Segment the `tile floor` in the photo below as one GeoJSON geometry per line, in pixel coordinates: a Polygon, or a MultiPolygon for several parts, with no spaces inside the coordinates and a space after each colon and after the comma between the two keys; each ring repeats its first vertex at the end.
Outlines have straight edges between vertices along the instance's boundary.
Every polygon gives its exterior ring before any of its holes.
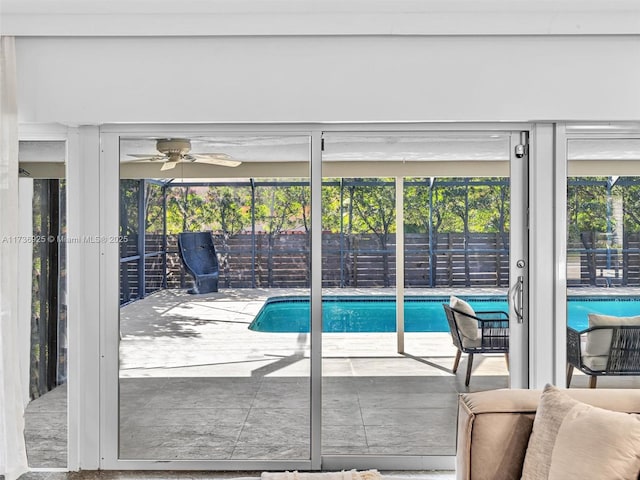
{"type": "MultiPolygon", "coordinates": [[[[309,459],[310,338],[308,334],[251,332],[247,327],[267,297],[276,294],[303,294],[309,291],[226,290],[219,293],[195,297],[180,291],[164,291],[123,308],[121,312],[120,379],[121,403],[120,456],[129,459],[309,459]]],[[[323,453],[330,454],[454,455],[455,451],[455,424],[457,393],[466,390],[451,372],[454,351],[447,333],[420,333],[407,335],[407,355],[398,355],[395,333],[348,333],[323,335],[323,453]]],[[[478,363],[473,389],[507,387],[506,369],[503,357],[488,357],[478,363]]],[[[348,292],[368,295],[393,294],[393,290],[367,289],[348,292]]]]}
{"type": "MultiPolygon", "coordinates": [[[[276,334],[250,331],[246,328],[268,295],[292,293],[280,290],[225,290],[214,294],[191,296],[182,291],[166,290],[122,308],[120,330],[120,457],[127,459],[306,459],[309,455],[309,362],[310,340],[308,334],[276,334]]],[[[503,356],[485,356],[475,359],[471,388],[465,388],[462,379],[466,366],[464,358],[457,376],[450,371],[455,351],[447,333],[410,333],[405,338],[405,354],[398,354],[395,333],[357,334],[323,334],[323,408],[322,443],[325,454],[390,455],[454,455],[455,447],[456,398],[459,392],[507,387],[508,379],[503,356]]],[[[30,404],[27,411],[27,438],[30,466],[63,468],[66,464],[66,389],[62,386],[30,404]]],[[[637,378],[603,379],[598,386],[640,386],[637,378]]],[[[586,379],[576,374],[573,387],[586,386],[586,379]]],[[[380,294],[382,289],[348,291],[349,293],[380,294]]],[[[475,293],[505,293],[500,291],[471,291],[475,293]]],[[[448,295],[446,291],[438,290],[437,295],[448,295]]]]}

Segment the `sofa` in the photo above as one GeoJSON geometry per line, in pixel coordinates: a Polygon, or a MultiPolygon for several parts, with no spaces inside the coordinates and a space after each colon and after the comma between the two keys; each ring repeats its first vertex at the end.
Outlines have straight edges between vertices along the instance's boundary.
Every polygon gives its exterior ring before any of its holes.
{"type": "MultiPolygon", "coordinates": [[[[457,435],[456,478],[460,480],[503,480],[520,479],[532,429],[542,392],[538,390],[512,390],[505,389],[461,394],[459,400],[457,435]]],[[[580,402],[608,410],[630,413],[640,413],[640,390],[624,389],[570,389],[561,392],[580,402]]]]}

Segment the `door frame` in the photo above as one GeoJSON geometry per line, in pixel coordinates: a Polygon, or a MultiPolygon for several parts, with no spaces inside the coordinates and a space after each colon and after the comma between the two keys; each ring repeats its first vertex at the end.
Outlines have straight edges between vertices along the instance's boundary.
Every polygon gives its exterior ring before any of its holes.
{"type": "MultiPolygon", "coordinates": [[[[462,134],[476,132],[511,132],[519,137],[521,131],[531,132],[534,125],[526,123],[501,124],[461,123],[432,124],[422,123],[399,123],[395,124],[310,124],[174,125],[105,125],[99,128],[99,174],[97,180],[99,195],[95,211],[99,213],[99,238],[117,238],[119,221],[117,209],[111,208],[119,194],[119,137],[167,135],[172,136],[239,134],[237,135],[307,135],[311,137],[310,171],[312,204],[312,225],[311,250],[312,254],[311,289],[312,340],[311,347],[311,454],[309,460],[282,461],[278,460],[185,460],[175,461],[118,459],[118,350],[119,336],[117,324],[119,305],[119,253],[118,244],[111,242],[99,242],[99,279],[100,395],[95,398],[100,410],[99,447],[99,465],[101,469],[196,470],[308,470],[363,467],[386,469],[453,469],[455,456],[321,456],[321,390],[322,372],[321,333],[321,228],[322,134],[330,132],[359,132],[373,134],[387,132],[409,133],[413,134],[447,132],[462,134]]],[[[528,358],[524,348],[520,364],[512,354],[511,375],[519,375],[517,385],[525,387],[528,383],[527,369],[528,358]]],[[[527,342],[526,319],[521,333],[512,338],[512,349],[516,343],[527,342]]],[[[523,175],[522,184],[527,185],[527,169],[523,168],[517,173],[523,175]]],[[[514,262],[515,255],[510,255],[510,263],[514,262]]],[[[523,204],[528,203],[523,193],[523,204]]],[[[78,198],[69,201],[84,201],[78,198]]]]}

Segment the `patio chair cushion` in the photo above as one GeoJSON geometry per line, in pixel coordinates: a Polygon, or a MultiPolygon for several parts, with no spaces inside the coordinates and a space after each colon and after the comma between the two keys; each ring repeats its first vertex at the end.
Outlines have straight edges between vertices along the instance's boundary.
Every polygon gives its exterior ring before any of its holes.
{"type": "MultiPolygon", "coordinates": [[[[612,336],[612,331],[604,329],[588,332],[584,352],[587,356],[607,356],[609,352],[612,336]]],[[[626,317],[621,317],[589,313],[588,315],[589,323],[589,327],[606,326],[640,325],[640,316],[626,317]]]]}
{"type": "Polygon", "coordinates": [[[462,336],[462,343],[464,348],[480,348],[482,345],[482,339],[479,335],[479,337],[475,339],[471,339],[465,336],[462,336]]]}
{"type": "Polygon", "coordinates": [[[640,469],[640,415],[612,411],[586,404],[572,398],[556,387],[547,384],[542,394],[525,456],[521,480],[567,480],[611,478],[637,480],[640,469]]]}
{"type": "MultiPolygon", "coordinates": [[[[454,312],[455,320],[461,335],[470,340],[478,340],[478,323],[475,319],[454,312]]],[[[451,308],[458,310],[469,315],[476,316],[474,309],[465,301],[455,296],[451,296],[449,304],[451,308]]],[[[464,343],[464,337],[462,342],[464,343]]]]}
{"type": "Polygon", "coordinates": [[[597,356],[593,356],[583,355],[582,360],[583,364],[588,368],[594,371],[601,371],[606,370],[608,359],[608,355],[597,356]]]}

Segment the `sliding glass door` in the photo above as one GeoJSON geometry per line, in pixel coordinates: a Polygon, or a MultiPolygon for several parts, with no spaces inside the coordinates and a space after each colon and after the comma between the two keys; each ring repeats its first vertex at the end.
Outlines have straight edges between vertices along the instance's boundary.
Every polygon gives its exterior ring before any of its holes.
{"type": "Polygon", "coordinates": [[[444,132],[327,132],[324,136],[323,167],[323,351],[322,442],[323,464],[342,468],[354,464],[387,466],[391,457],[401,458],[405,467],[430,463],[436,468],[453,468],[446,462],[455,454],[457,397],[462,392],[526,385],[526,267],[527,263],[526,204],[527,134],[519,132],[444,132]],[[502,311],[501,348],[493,352],[488,344],[499,340],[477,339],[478,348],[462,352],[455,347],[443,306],[455,296],[478,310],[502,311]],[[513,342],[508,350],[509,323],[513,342]]]}
{"type": "Polygon", "coordinates": [[[102,469],[301,470],[355,468],[361,465],[397,469],[452,468],[454,452],[457,393],[527,385],[526,286],[527,256],[526,209],[527,133],[523,130],[420,128],[410,131],[365,127],[357,133],[340,126],[333,128],[273,127],[259,132],[201,128],[167,130],[150,127],[131,133],[115,129],[102,133],[102,259],[101,291],[105,299],[102,322],[102,469]],[[449,304],[455,296],[477,310],[503,311],[499,350],[491,350],[483,339],[456,347],[442,304],[449,304]]]}
{"type": "Polygon", "coordinates": [[[567,130],[566,152],[567,164],[567,205],[566,209],[567,231],[567,382],[570,387],[640,388],[637,374],[639,367],[635,352],[640,341],[640,296],[637,291],[640,283],[640,137],[637,132],[617,132],[610,127],[606,133],[593,128],[587,133],[578,126],[567,130]]]}
{"type": "Polygon", "coordinates": [[[118,322],[109,321],[108,337],[117,345],[117,383],[108,378],[111,407],[107,423],[117,428],[108,433],[108,456],[105,465],[120,468],[166,468],[167,461],[178,468],[197,469],[212,464],[224,469],[239,469],[241,465],[308,467],[310,460],[310,316],[309,312],[310,206],[309,168],[310,138],[304,135],[181,135],[109,136],[120,162],[105,157],[105,167],[118,173],[118,200],[109,219],[118,254],[108,266],[112,276],[118,272],[118,322]],[[267,300],[290,294],[308,307],[295,313],[295,321],[286,327],[267,307],[267,300]]]}

